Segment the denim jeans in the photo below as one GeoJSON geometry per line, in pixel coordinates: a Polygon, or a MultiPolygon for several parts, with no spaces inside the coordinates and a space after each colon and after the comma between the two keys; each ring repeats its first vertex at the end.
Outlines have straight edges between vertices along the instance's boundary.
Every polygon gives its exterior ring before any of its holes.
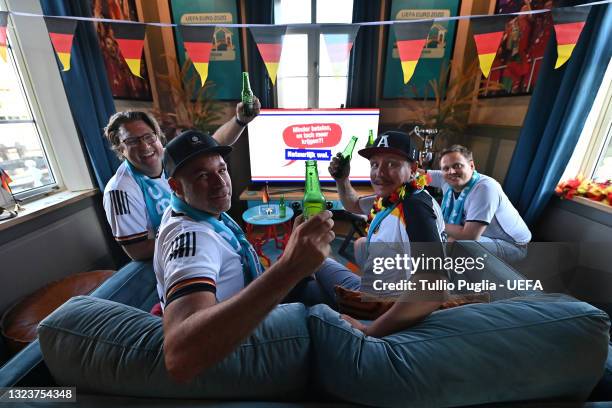
{"type": "Polygon", "coordinates": [[[481,236],[478,241],[489,251],[501,259],[510,263],[518,262],[527,256],[527,247],[520,247],[513,243],[499,239],[495,239],[487,237],[481,236]]]}
{"type": "Polygon", "coordinates": [[[337,310],[337,304],[335,300],[335,294],[334,287],[338,285],[350,290],[359,290],[361,283],[360,277],[355,274],[344,266],[331,258],[327,258],[318,270],[314,274],[314,276],[303,279],[300,283],[298,283],[284,300],[285,303],[294,302],[299,302],[303,303],[307,306],[324,303],[337,310]]]}

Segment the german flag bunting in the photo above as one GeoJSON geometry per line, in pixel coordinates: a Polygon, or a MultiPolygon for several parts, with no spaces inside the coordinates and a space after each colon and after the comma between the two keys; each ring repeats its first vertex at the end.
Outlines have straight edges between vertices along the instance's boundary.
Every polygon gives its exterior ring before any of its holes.
{"type": "Polygon", "coordinates": [[[509,19],[507,16],[491,16],[484,18],[476,18],[470,20],[471,26],[479,60],[481,70],[485,78],[488,78],[489,74],[502,38],[504,33],[506,24],[509,19]]]}
{"type": "Polygon", "coordinates": [[[63,67],[62,71],[68,71],[70,68],[70,61],[72,44],[77,23],[78,21],[53,17],[44,17],[48,32],[55,51],[63,67]]]}
{"type": "Polygon", "coordinates": [[[394,23],[393,26],[399,55],[403,72],[403,76],[404,84],[408,83],[413,75],[422,51],[426,43],[429,32],[432,25],[432,21],[423,21],[425,22],[401,23],[394,23]]]}
{"type": "Polygon", "coordinates": [[[249,27],[254,40],[257,45],[258,49],[263,60],[272,83],[273,86],[276,80],[279,62],[281,57],[283,36],[286,32],[288,26],[276,26],[272,27],[249,27]]]}
{"type": "Polygon", "coordinates": [[[146,25],[141,23],[111,23],[110,25],[119,49],[129,68],[133,75],[142,78],[140,74],[141,70],[141,59],[145,36],[146,25]]]}
{"type": "Polygon", "coordinates": [[[268,188],[268,184],[266,183],[264,187],[264,190],[262,196],[262,201],[264,204],[268,204],[270,200],[269,190],[268,188]]]}
{"type": "Polygon", "coordinates": [[[7,30],[8,12],[4,11],[0,11],[0,58],[5,62],[7,62],[7,30]]]}
{"type": "Polygon", "coordinates": [[[12,193],[9,185],[12,181],[11,177],[1,168],[0,169],[0,184],[3,189],[10,193],[12,193]]]}
{"type": "Polygon", "coordinates": [[[321,32],[323,35],[329,57],[332,64],[338,64],[345,63],[349,56],[356,36],[360,27],[351,25],[351,26],[337,26],[324,27],[321,32]]]}
{"type": "Polygon", "coordinates": [[[591,7],[574,7],[570,8],[552,9],[553,22],[557,43],[557,51],[558,57],[555,65],[555,69],[561,67],[570,57],[581,33],[591,7]]]}
{"type": "Polygon", "coordinates": [[[201,79],[201,86],[204,86],[208,75],[209,61],[212,48],[212,44],[215,27],[213,26],[197,26],[181,25],[180,29],[186,51],[201,79]]]}

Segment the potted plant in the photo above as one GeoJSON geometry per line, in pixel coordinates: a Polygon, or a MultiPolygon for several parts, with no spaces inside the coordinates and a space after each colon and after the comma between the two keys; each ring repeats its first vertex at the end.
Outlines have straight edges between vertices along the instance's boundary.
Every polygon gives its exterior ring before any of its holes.
{"type": "Polygon", "coordinates": [[[222,117],[222,104],[216,99],[214,89],[215,83],[207,80],[204,86],[198,87],[198,77],[191,68],[193,64],[190,59],[186,59],[182,66],[178,76],[158,74],[157,77],[166,88],[172,99],[175,112],[167,112],[156,108],[151,111],[170,140],[178,132],[184,129],[195,129],[205,132],[213,132],[218,126],[218,122],[222,117]]]}

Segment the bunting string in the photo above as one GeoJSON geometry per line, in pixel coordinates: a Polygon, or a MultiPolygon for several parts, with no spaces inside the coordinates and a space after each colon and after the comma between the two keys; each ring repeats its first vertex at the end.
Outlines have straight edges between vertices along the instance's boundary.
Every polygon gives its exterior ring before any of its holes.
{"type": "MultiPolygon", "coordinates": [[[[408,24],[426,21],[435,22],[455,21],[498,16],[510,16],[529,15],[552,12],[553,10],[566,9],[571,9],[612,3],[612,0],[602,0],[573,6],[548,9],[529,10],[491,15],[482,14],[462,16],[454,16],[423,19],[399,20],[346,23],[297,23],[284,25],[290,28],[298,28],[336,26],[377,26],[399,24],[408,24]]],[[[218,23],[206,24],[202,23],[188,24],[184,24],[153,22],[138,22],[127,20],[119,20],[90,17],[64,16],[51,16],[40,14],[12,11],[8,13],[18,16],[33,17],[54,17],[71,20],[86,21],[108,23],[135,24],[144,24],[149,26],[164,27],[171,27],[190,26],[238,28],[263,27],[267,27],[280,26],[276,24],[242,24],[238,23],[234,24],[224,24],[218,23]]]]}
{"type": "Polygon", "coordinates": [[[266,67],[271,81],[274,86],[281,57],[283,36],[291,29],[318,27],[323,35],[332,65],[340,66],[347,60],[359,27],[392,25],[394,31],[405,84],[412,78],[433,23],[466,20],[472,20],[471,28],[476,47],[481,70],[484,77],[488,77],[504,31],[506,22],[512,17],[545,13],[551,13],[557,42],[558,58],[554,69],[559,68],[569,59],[583,28],[591,6],[612,3],[612,0],[601,0],[575,6],[533,10],[491,15],[448,16],[436,18],[348,23],[306,23],[281,25],[269,24],[181,24],[154,22],[141,22],[94,17],[56,16],[10,11],[0,11],[0,59],[6,60],[6,35],[7,15],[44,18],[51,41],[63,71],[69,70],[73,36],[78,21],[106,23],[112,27],[119,50],[133,75],[140,77],[141,59],[147,26],[164,27],[178,27],[182,35],[186,51],[200,76],[203,87],[207,77],[215,27],[234,28],[249,28],[266,67]]]}

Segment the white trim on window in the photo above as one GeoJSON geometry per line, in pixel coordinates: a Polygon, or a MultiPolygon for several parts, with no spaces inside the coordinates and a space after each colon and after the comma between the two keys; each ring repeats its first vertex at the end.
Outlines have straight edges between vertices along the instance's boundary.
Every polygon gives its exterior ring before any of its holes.
{"type": "MultiPolygon", "coordinates": [[[[73,120],[55,56],[43,18],[9,15],[9,29],[12,35],[18,41],[13,41],[12,48],[28,96],[34,119],[37,123],[45,150],[59,187],[73,191],[87,190],[94,187],[80,141],[73,120]]],[[[0,9],[28,13],[43,14],[38,0],[0,0],[0,9]]]]}
{"type": "Polygon", "coordinates": [[[581,175],[587,178],[592,178],[599,159],[603,151],[609,145],[609,131],[612,120],[612,60],[610,60],[602,82],[584,126],[571,158],[560,180],[563,181],[581,175]]]}

